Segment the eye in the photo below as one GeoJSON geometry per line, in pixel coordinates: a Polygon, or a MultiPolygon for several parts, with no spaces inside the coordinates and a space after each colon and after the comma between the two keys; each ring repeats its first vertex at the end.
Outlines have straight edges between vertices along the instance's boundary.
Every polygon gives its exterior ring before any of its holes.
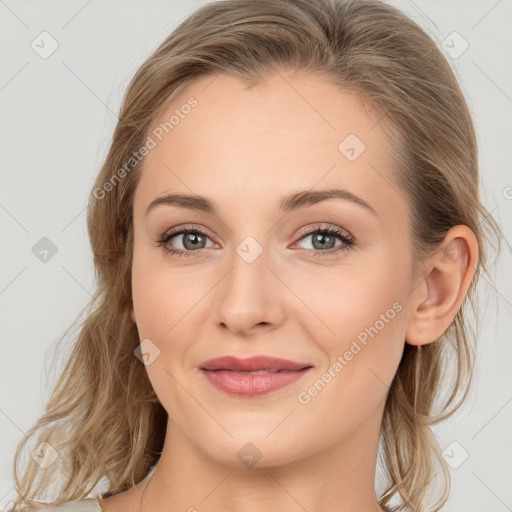
{"type": "Polygon", "coordinates": [[[165,233],[156,243],[161,246],[165,253],[174,255],[187,257],[192,256],[194,252],[201,252],[201,250],[207,248],[206,242],[209,238],[207,234],[203,231],[194,227],[189,229],[178,229],[165,233]],[[184,248],[173,248],[170,243],[174,239],[178,240],[178,245],[180,245],[184,248]]]}
{"type": "MultiPolygon", "coordinates": [[[[202,250],[215,245],[213,242],[210,246],[206,245],[208,240],[211,240],[207,233],[193,226],[189,228],[177,229],[164,233],[157,243],[163,250],[167,254],[172,254],[181,257],[187,257],[194,256],[194,253],[201,253],[202,250]],[[178,240],[182,248],[174,248],[174,242],[170,244],[173,239],[178,240]]],[[[323,227],[320,225],[314,229],[300,235],[299,243],[310,237],[313,245],[313,249],[303,249],[310,254],[313,250],[313,256],[318,257],[331,256],[336,253],[346,250],[355,245],[355,240],[349,233],[335,226],[331,226],[323,227]],[[341,242],[336,245],[336,239],[341,242]]]]}
{"type": "Polygon", "coordinates": [[[308,232],[302,235],[298,243],[303,241],[310,237],[311,239],[313,254],[316,257],[331,256],[335,253],[346,250],[355,245],[355,241],[351,235],[345,231],[335,226],[321,227],[317,225],[316,229],[308,231],[308,232]],[[336,245],[336,239],[337,239],[341,242],[336,245]]]}

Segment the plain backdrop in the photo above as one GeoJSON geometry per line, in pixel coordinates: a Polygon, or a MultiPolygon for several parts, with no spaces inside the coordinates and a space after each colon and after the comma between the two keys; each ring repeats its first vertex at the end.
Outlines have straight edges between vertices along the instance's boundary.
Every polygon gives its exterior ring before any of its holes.
{"type": "MultiPolygon", "coordinates": [[[[0,277],[1,354],[0,361],[0,507],[6,507],[13,496],[12,461],[16,445],[39,417],[59,369],[50,365],[56,341],[71,324],[94,290],[94,271],[86,228],[86,200],[109,145],[122,95],[134,71],[179,22],[204,2],[183,0],[113,1],[86,0],[42,1],[0,0],[0,116],[1,172],[0,199],[1,252],[0,277]]],[[[512,177],[510,151],[512,144],[512,0],[404,0],[391,2],[424,27],[448,57],[460,81],[477,126],[483,200],[508,237],[494,270],[495,282],[483,277],[479,291],[485,311],[479,331],[477,363],[474,385],[466,403],[454,417],[434,428],[442,448],[452,467],[452,493],[444,509],[448,512],[512,511],[512,340],[512,289],[510,244],[512,232],[512,177]]],[[[58,360],[62,363],[68,352],[62,350],[58,360]]]]}

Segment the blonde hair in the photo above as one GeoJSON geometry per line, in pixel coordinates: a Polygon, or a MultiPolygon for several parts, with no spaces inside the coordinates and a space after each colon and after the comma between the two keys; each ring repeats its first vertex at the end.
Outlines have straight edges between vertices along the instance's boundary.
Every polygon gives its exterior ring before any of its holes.
{"type": "Polygon", "coordinates": [[[113,140],[89,198],[88,227],[96,267],[97,289],[85,312],[77,339],[42,416],[17,447],[14,464],[17,495],[14,511],[42,496],[49,505],[87,497],[102,478],[108,478],[107,496],[127,490],[145,478],[161,454],[168,416],[152,388],[145,367],[133,352],[140,345],[137,330],[130,317],[133,234],[132,203],[143,160],[132,163],[127,173],[125,164],[145,143],[152,122],[182,88],[199,77],[227,73],[253,86],[277,69],[304,70],[355,93],[375,110],[395,147],[396,182],[411,205],[411,236],[417,261],[437,250],[448,229],[462,223],[473,231],[478,241],[480,258],[477,271],[461,307],[448,330],[439,339],[420,348],[407,344],[388,396],[382,423],[381,452],[386,474],[386,488],[379,503],[391,510],[438,511],[448,498],[451,477],[430,426],[456,412],[468,394],[473,370],[473,333],[467,319],[468,307],[477,315],[475,288],[480,270],[487,272],[484,227],[496,234],[501,230],[479,201],[477,144],[471,116],[452,68],[430,37],[415,23],[397,9],[377,0],[222,0],[202,6],[175,29],[137,71],[125,93],[113,140]],[[20,479],[18,472],[23,448],[40,431],[34,446],[45,442],[58,452],[59,460],[45,469],[31,459],[20,479]],[[437,463],[445,482],[443,496],[433,505],[425,503],[437,463]],[[441,385],[447,383],[449,352],[453,355],[455,373],[448,397],[434,409],[441,385]],[[57,499],[44,495],[59,475],[65,478],[56,490],[57,499]],[[393,497],[400,499],[399,505],[390,505],[393,497]]]}

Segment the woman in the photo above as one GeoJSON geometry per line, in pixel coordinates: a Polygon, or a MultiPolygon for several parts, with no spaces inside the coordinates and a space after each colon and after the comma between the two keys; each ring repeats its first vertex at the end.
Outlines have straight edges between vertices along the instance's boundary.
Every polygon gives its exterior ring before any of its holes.
{"type": "Polygon", "coordinates": [[[20,478],[17,470],[24,441],[16,450],[17,511],[26,503],[35,507],[42,492],[58,477],[65,479],[57,497],[45,503],[64,511],[138,512],[171,510],[230,511],[304,510],[317,511],[439,510],[449,495],[449,474],[430,426],[454,413],[470,389],[473,355],[465,315],[473,299],[479,271],[486,270],[485,227],[499,230],[478,199],[477,147],[471,116],[450,66],[427,34],[399,11],[379,1],[343,0],[228,0],[205,5],[178,26],[140,68],[127,89],[109,152],[89,198],[88,225],[99,285],[73,351],[44,414],[29,434],[39,431],[36,456],[20,478]],[[374,483],[379,452],[384,464],[385,491],[377,497],[374,483]],[[453,385],[448,400],[438,404],[436,394],[446,381],[453,385]],[[103,476],[108,479],[108,490],[91,498],[91,492],[103,476]],[[445,364],[451,354],[456,357],[453,382],[445,364]],[[444,475],[444,487],[434,478],[444,475]]]}

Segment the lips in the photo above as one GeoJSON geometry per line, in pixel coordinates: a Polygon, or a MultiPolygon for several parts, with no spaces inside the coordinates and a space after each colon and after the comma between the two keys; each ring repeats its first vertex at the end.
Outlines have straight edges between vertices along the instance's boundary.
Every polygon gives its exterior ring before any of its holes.
{"type": "Polygon", "coordinates": [[[201,369],[211,371],[217,371],[221,370],[235,372],[258,372],[273,373],[285,371],[298,371],[303,369],[312,367],[312,364],[296,362],[284,359],[267,356],[259,356],[243,359],[238,358],[234,356],[224,356],[209,360],[201,365],[201,369]]]}
{"type": "Polygon", "coordinates": [[[290,386],[312,371],[313,366],[306,363],[301,363],[283,359],[266,356],[257,356],[245,359],[240,359],[233,356],[225,356],[207,361],[201,366],[201,372],[209,383],[219,390],[234,396],[252,398],[272,392],[290,386]]]}

